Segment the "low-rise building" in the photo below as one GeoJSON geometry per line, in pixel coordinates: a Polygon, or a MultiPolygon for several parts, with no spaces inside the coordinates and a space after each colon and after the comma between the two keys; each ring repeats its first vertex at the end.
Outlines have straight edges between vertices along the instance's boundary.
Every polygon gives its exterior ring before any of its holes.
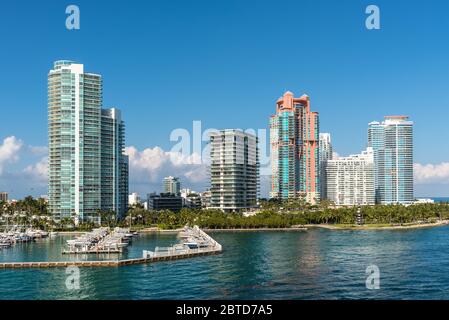
{"type": "Polygon", "coordinates": [[[147,201],[148,205],[148,210],[153,210],[157,211],[166,210],[170,210],[176,212],[180,211],[183,206],[183,197],[179,196],[169,193],[162,193],[158,194],[156,193],[152,193],[148,195],[147,201]]]}
{"type": "Polygon", "coordinates": [[[139,194],[134,192],[134,193],[129,194],[128,199],[128,203],[129,207],[136,205],[141,203],[141,200],[139,194]]]}
{"type": "Polygon", "coordinates": [[[181,196],[183,200],[183,207],[192,208],[197,209],[195,208],[200,208],[202,207],[201,198],[200,194],[196,192],[189,189],[182,189],[181,192],[181,196]]]}

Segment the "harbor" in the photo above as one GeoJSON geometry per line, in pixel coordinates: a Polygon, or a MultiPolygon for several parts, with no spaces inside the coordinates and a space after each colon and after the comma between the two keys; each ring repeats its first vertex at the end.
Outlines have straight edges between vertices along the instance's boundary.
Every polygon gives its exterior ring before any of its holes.
{"type": "MultiPolygon", "coordinates": [[[[137,258],[110,260],[99,260],[83,261],[79,260],[69,261],[11,262],[4,262],[0,263],[0,269],[42,268],[60,268],[72,266],[81,267],[118,267],[130,265],[144,264],[157,262],[192,258],[194,257],[218,254],[222,252],[222,246],[211,237],[196,226],[194,228],[186,227],[178,233],[178,237],[179,243],[165,247],[157,246],[153,251],[143,250],[141,257],[137,258]]],[[[80,251],[72,254],[107,253],[114,253],[116,243],[122,243],[123,239],[136,236],[125,229],[115,229],[110,232],[103,228],[99,228],[67,242],[68,246],[80,251]],[[107,247],[100,247],[107,243],[107,247]],[[104,248],[97,252],[95,250],[99,249],[104,248]],[[79,247],[77,245],[82,243],[79,247]]],[[[66,252],[62,254],[71,254],[66,252]]]]}

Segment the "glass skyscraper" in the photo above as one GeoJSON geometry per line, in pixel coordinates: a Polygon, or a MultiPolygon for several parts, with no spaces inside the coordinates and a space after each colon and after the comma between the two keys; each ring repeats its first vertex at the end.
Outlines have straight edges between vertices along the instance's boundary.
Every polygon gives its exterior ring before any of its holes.
{"type": "Polygon", "coordinates": [[[127,190],[123,198],[127,199],[128,187],[127,159],[124,153],[124,125],[121,119],[120,112],[116,109],[102,110],[102,77],[96,74],[84,73],[84,65],[64,60],[54,62],[54,67],[48,74],[48,117],[49,139],[49,210],[55,219],[74,218],[76,222],[90,220],[98,220],[98,209],[113,210],[118,215],[123,214],[126,210],[127,200],[121,205],[121,192],[127,190]]]}
{"type": "Polygon", "coordinates": [[[293,93],[287,92],[277,101],[276,114],[270,118],[270,135],[272,170],[272,183],[270,197],[284,199],[295,198],[303,198],[308,202],[313,204],[319,201],[320,197],[319,176],[319,120],[318,113],[310,111],[310,100],[308,96],[304,95],[299,98],[294,98],[293,93]]]}
{"type": "Polygon", "coordinates": [[[368,146],[373,148],[374,153],[375,173],[375,195],[376,203],[381,204],[411,204],[414,200],[413,169],[413,122],[408,120],[407,116],[387,116],[383,122],[370,122],[368,130],[368,146]]]}

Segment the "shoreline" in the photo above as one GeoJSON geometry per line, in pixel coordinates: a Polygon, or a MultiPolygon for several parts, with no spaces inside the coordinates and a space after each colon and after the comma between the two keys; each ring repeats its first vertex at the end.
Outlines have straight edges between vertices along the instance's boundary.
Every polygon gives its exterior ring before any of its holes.
{"type": "Polygon", "coordinates": [[[413,224],[407,225],[374,226],[366,225],[356,226],[358,225],[338,225],[338,226],[327,224],[305,225],[305,227],[316,228],[321,228],[331,230],[403,230],[414,229],[429,228],[447,225],[449,224],[449,220],[441,220],[443,221],[438,221],[434,223],[413,224]]]}
{"type": "MultiPolygon", "coordinates": [[[[433,223],[428,223],[404,225],[396,225],[374,226],[369,224],[360,226],[354,225],[343,225],[321,224],[307,224],[300,227],[292,227],[270,228],[265,227],[259,228],[203,228],[201,229],[207,232],[256,232],[261,231],[304,231],[315,228],[320,228],[330,230],[401,230],[414,229],[429,228],[447,225],[449,224],[449,220],[444,220],[433,223]]],[[[160,229],[156,227],[152,227],[134,231],[142,234],[153,233],[164,233],[168,234],[181,232],[184,228],[172,229],[160,229]]],[[[57,233],[60,235],[82,235],[88,231],[62,231],[57,233]]]]}
{"type": "Polygon", "coordinates": [[[208,232],[247,232],[268,231],[305,231],[309,228],[306,226],[302,227],[298,227],[280,228],[234,228],[236,229],[228,228],[220,229],[202,228],[203,231],[208,232]]]}

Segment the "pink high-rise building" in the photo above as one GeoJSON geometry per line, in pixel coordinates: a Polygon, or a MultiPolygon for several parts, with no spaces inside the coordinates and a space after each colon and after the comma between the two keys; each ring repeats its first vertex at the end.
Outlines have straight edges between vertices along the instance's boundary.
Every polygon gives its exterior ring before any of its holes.
{"type": "Polygon", "coordinates": [[[310,100],[308,96],[304,95],[299,98],[294,98],[294,94],[288,91],[276,102],[276,114],[270,118],[270,135],[272,170],[272,183],[270,197],[284,199],[293,198],[303,198],[309,203],[313,204],[319,201],[320,197],[319,189],[319,120],[318,113],[310,111],[310,100]]]}

